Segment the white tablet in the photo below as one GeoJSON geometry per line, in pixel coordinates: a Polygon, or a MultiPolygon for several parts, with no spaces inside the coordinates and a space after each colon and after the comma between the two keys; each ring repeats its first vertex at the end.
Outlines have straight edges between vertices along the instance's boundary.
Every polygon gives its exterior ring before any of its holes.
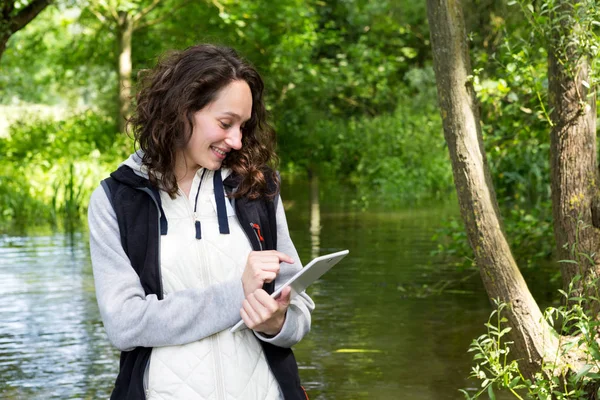
{"type": "MultiPolygon", "coordinates": [[[[306,290],[308,286],[317,280],[348,254],[349,250],[345,250],[338,252],[317,257],[309,263],[285,283],[278,288],[270,297],[277,298],[285,287],[291,286],[291,298],[294,298],[298,294],[306,290]]],[[[242,319],[230,329],[230,332],[236,332],[246,327],[242,319]]]]}

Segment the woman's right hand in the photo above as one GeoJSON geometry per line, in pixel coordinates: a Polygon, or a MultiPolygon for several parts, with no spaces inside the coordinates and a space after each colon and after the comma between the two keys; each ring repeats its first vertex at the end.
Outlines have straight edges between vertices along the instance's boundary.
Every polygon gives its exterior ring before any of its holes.
{"type": "Polygon", "coordinates": [[[280,266],[280,262],[285,262],[291,264],[295,263],[293,259],[287,255],[281,252],[272,250],[266,251],[253,251],[249,254],[245,268],[242,277],[243,288],[245,297],[257,290],[262,288],[264,283],[272,282],[276,277],[279,272],[280,266]]]}

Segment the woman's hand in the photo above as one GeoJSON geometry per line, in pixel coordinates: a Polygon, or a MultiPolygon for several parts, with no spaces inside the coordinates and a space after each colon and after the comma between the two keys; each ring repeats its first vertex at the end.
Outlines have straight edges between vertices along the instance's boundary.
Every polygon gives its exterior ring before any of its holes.
{"type": "Polygon", "coordinates": [[[291,288],[289,286],[283,289],[279,298],[274,299],[262,289],[258,289],[245,298],[240,314],[246,326],[251,329],[265,334],[271,336],[275,336],[280,332],[285,321],[286,314],[290,301],[291,288]]]}
{"type": "Polygon", "coordinates": [[[262,288],[264,283],[272,282],[276,277],[279,272],[280,266],[280,262],[285,262],[291,264],[295,263],[293,259],[287,255],[281,252],[273,250],[267,251],[253,251],[249,254],[245,268],[242,277],[243,290],[246,298],[257,290],[262,288]]]}

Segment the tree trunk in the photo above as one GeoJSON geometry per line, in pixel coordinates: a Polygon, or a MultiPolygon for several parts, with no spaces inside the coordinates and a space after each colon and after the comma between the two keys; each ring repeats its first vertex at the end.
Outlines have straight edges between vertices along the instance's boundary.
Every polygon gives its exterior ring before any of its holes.
{"type": "Polygon", "coordinates": [[[460,3],[456,0],[427,0],[427,5],[437,87],[445,138],[448,145],[461,214],[470,244],[486,290],[490,299],[497,298],[510,305],[507,316],[514,345],[515,358],[522,360],[520,367],[525,376],[532,377],[540,368],[545,355],[557,355],[558,339],[550,326],[546,323],[517,266],[503,232],[496,198],[485,154],[481,132],[479,115],[474,92],[470,77],[472,73],[463,16],[460,3]]]}
{"type": "Polygon", "coordinates": [[[594,88],[589,86],[590,70],[589,58],[585,55],[581,56],[576,36],[580,28],[570,17],[578,0],[560,0],[558,6],[556,28],[550,40],[548,67],[549,97],[553,127],[551,131],[551,182],[555,240],[557,244],[557,254],[560,260],[573,260],[578,263],[561,263],[561,270],[565,291],[576,274],[584,278],[577,283],[576,292],[596,295],[596,289],[594,284],[587,285],[599,276],[598,255],[599,233],[593,222],[593,207],[598,188],[596,141],[596,94],[594,88]],[[590,255],[589,259],[579,253],[590,255]]]}
{"type": "Polygon", "coordinates": [[[131,84],[132,62],[132,39],[134,28],[132,17],[127,11],[119,11],[118,32],[119,55],[118,66],[118,74],[119,78],[118,87],[119,109],[118,124],[119,132],[126,133],[126,120],[130,117],[131,107],[131,84]]]}
{"type": "Polygon", "coordinates": [[[6,49],[6,47],[8,40],[11,37],[7,35],[2,35],[4,36],[0,36],[0,59],[6,49]]]}
{"type": "Polygon", "coordinates": [[[23,8],[15,15],[13,13],[16,0],[0,0],[0,59],[6,49],[6,45],[11,36],[23,28],[42,12],[51,2],[51,0],[32,0],[27,6],[23,8]]]}

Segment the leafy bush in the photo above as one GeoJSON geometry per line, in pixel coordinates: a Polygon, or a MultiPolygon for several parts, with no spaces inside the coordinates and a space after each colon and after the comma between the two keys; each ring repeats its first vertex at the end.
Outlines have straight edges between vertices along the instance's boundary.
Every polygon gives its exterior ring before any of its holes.
{"type": "Polygon", "coordinates": [[[471,377],[481,381],[481,388],[472,396],[465,390],[461,390],[467,400],[474,400],[486,393],[490,399],[495,399],[495,390],[507,391],[515,398],[522,400],[548,400],[557,399],[588,400],[600,397],[600,369],[600,349],[598,343],[598,329],[600,324],[595,315],[590,315],[584,310],[593,308],[590,303],[599,304],[597,299],[581,297],[573,297],[573,287],[581,279],[578,275],[571,284],[569,292],[560,291],[568,305],[556,308],[550,307],[543,313],[550,326],[558,325],[556,330],[560,333],[559,350],[554,359],[544,360],[541,371],[536,374],[533,380],[525,378],[519,368],[518,361],[509,356],[512,342],[506,340],[506,336],[512,328],[506,326],[507,320],[501,313],[509,306],[505,303],[495,300],[496,307],[486,324],[487,332],[471,342],[469,352],[474,353],[475,365],[472,369],[471,377]],[[566,353],[577,354],[579,358],[586,361],[581,365],[569,365],[570,371],[561,369],[559,361],[566,353]]]}
{"type": "Polygon", "coordinates": [[[5,161],[0,168],[0,191],[2,222],[0,228],[5,229],[15,226],[67,223],[77,223],[86,211],[88,198],[99,183],[126,155],[131,147],[130,139],[123,135],[117,135],[113,120],[89,110],[60,120],[39,120],[34,117],[27,121],[23,119],[11,126],[9,137],[0,139],[0,150],[5,156],[5,161]]]}
{"type": "MultiPolygon", "coordinates": [[[[524,377],[519,368],[518,360],[509,358],[512,342],[507,341],[505,337],[512,329],[506,326],[507,320],[501,313],[510,305],[495,299],[496,309],[491,314],[486,326],[487,332],[472,341],[469,351],[474,353],[475,365],[472,369],[471,377],[482,381],[480,390],[471,397],[466,390],[461,390],[467,400],[477,399],[486,391],[491,399],[495,399],[494,388],[507,391],[516,398],[522,400],[552,400],[556,399],[587,400],[600,398],[600,322],[597,317],[597,311],[600,307],[600,301],[598,293],[598,278],[588,280],[577,274],[569,284],[567,291],[559,290],[563,298],[563,305],[557,308],[549,306],[544,313],[544,319],[553,330],[550,334],[555,335],[558,339],[558,349],[541,349],[542,354],[546,354],[539,371],[530,379],[524,377]]],[[[558,262],[573,264],[581,271],[580,263],[583,259],[586,264],[594,256],[576,242],[569,246],[572,259],[562,260],[558,262]]],[[[591,228],[579,220],[577,230],[591,228]]]]}
{"type": "MultiPolygon", "coordinates": [[[[378,115],[374,117],[364,116],[345,118],[329,118],[325,115],[313,117],[303,137],[302,148],[310,149],[310,154],[293,163],[296,167],[304,161],[304,166],[326,179],[333,179],[350,184],[356,188],[358,196],[366,202],[376,199],[378,204],[392,205],[401,203],[423,201],[442,198],[453,192],[450,163],[443,136],[441,121],[436,105],[435,89],[430,85],[433,81],[433,71],[429,68],[415,70],[406,76],[412,90],[403,93],[394,113],[378,115]]],[[[286,137],[281,137],[286,149],[291,149],[286,137]]],[[[290,155],[293,160],[294,152],[290,150],[290,155]]]]}

